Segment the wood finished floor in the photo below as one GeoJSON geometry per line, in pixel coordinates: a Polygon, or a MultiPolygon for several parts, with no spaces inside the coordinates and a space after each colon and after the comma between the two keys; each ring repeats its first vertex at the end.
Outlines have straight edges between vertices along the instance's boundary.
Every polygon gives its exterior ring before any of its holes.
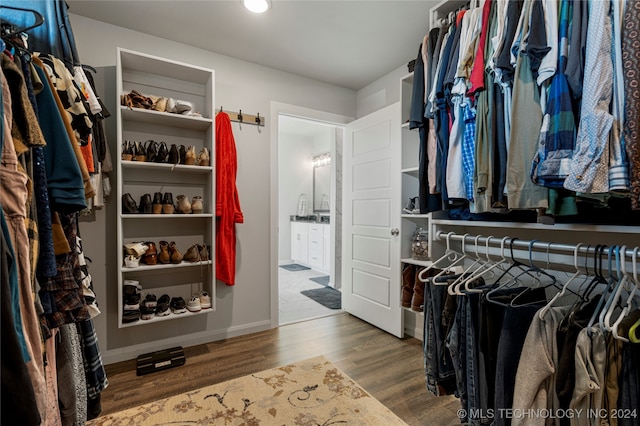
{"type": "Polygon", "coordinates": [[[106,366],[109,385],[101,394],[102,415],[111,413],[173,395],[319,355],[323,355],[408,424],[418,426],[461,425],[455,411],[461,406],[455,397],[436,397],[426,390],[423,366],[422,344],[420,340],[412,338],[399,339],[384,332],[351,315],[347,313],[283,326],[279,328],[201,345],[185,348],[186,365],[138,377],[135,371],[135,360],[127,361],[106,366]]]}

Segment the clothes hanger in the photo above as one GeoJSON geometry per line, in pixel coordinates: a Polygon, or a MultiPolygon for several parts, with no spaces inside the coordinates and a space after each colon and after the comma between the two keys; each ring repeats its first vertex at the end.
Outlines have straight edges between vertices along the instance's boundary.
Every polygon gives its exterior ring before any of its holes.
{"type": "Polygon", "coordinates": [[[509,307],[511,303],[503,303],[490,298],[491,296],[500,290],[519,283],[518,279],[523,273],[527,273],[527,265],[515,259],[513,252],[513,243],[518,238],[511,238],[510,245],[511,265],[507,269],[488,290],[485,295],[485,300],[505,307],[509,307]],[[509,271],[516,267],[521,268],[521,274],[515,275],[509,271]],[[512,274],[512,278],[505,282],[500,282],[508,273],[512,274]]]}
{"type": "MultiPolygon", "coordinates": [[[[489,272],[493,273],[496,268],[500,269],[503,265],[508,263],[508,259],[506,258],[504,250],[506,241],[512,237],[505,236],[501,241],[500,248],[500,255],[503,257],[492,265],[488,264],[488,263],[484,265],[484,269],[481,269],[479,273],[474,273],[464,281],[464,291],[468,293],[471,292],[476,293],[480,293],[484,291],[470,288],[470,284],[475,281],[479,278],[483,277],[489,273],[489,272]]],[[[502,276],[508,271],[509,267],[503,270],[502,276]]],[[[490,259],[488,253],[487,251],[487,258],[490,259]]]]}
{"type": "MultiPolygon", "coordinates": [[[[539,267],[533,263],[532,255],[533,251],[533,246],[536,240],[532,240],[529,244],[529,259],[530,267],[520,275],[533,272],[538,275],[536,277],[538,283],[541,283],[540,278],[541,276],[550,279],[550,282],[545,285],[541,287],[537,286],[530,286],[514,297],[510,302],[510,306],[514,307],[519,306],[525,306],[530,305],[536,303],[540,303],[537,301],[526,303],[520,305],[516,304],[516,300],[525,294],[529,293],[532,289],[541,289],[545,290],[551,287],[555,287],[559,290],[562,290],[557,285],[557,278],[553,275],[539,267]]],[[[549,243],[548,249],[549,251],[551,243],[549,243]]]]}
{"type": "MultiPolygon", "coordinates": [[[[587,326],[587,333],[590,338],[592,334],[592,328],[607,298],[607,294],[611,289],[616,280],[611,279],[607,281],[602,274],[602,255],[606,246],[602,245],[598,245],[594,254],[594,261],[597,261],[597,267],[594,263],[595,273],[596,274],[590,286],[603,285],[607,285],[601,295],[597,305],[587,326]]],[[[610,274],[612,278],[612,256],[617,247],[618,246],[611,246],[608,251],[608,259],[610,274]]]]}
{"type": "Polygon", "coordinates": [[[633,308],[633,304],[632,303],[638,289],[640,289],[640,280],[638,276],[637,269],[637,254],[640,249],[639,247],[635,247],[632,253],[632,258],[633,280],[635,285],[633,286],[628,298],[622,311],[614,323],[610,328],[613,336],[617,339],[625,342],[629,342],[629,339],[625,338],[626,337],[618,335],[618,328],[621,323],[625,317],[629,314],[633,308]]]}
{"type": "Polygon", "coordinates": [[[630,327],[629,332],[629,340],[633,343],[640,343],[640,334],[636,333],[640,330],[640,319],[630,327]]]}
{"type": "MultiPolygon", "coordinates": [[[[462,236],[461,248],[462,252],[462,256],[458,258],[444,268],[437,274],[432,278],[432,282],[435,284],[438,280],[442,276],[449,273],[453,267],[459,264],[463,261],[468,257],[465,247],[465,239],[470,234],[466,233],[462,236]]],[[[448,282],[444,281],[446,282],[437,285],[448,285],[448,282]]]]}
{"type": "Polygon", "coordinates": [[[626,251],[626,246],[622,246],[617,248],[615,255],[616,261],[617,281],[614,285],[614,287],[606,302],[604,307],[599,316],[599,325],[602,331],[610,331],[607,323],[612,313],[617,308],[621,292],[628,277],[625,270],[625,262],[621,262],[620,257],[620,251],[622,250],[623,254],[623,258],[626,251]],[[622,272],[622,276],[620,276],[620,272],[622,272]]]}
{"type": "Polygon", "coordinates": [[[604,317],[604,326],[607,331],[613,331],[613,326],[611,323],[611,318],[615,310],[620,307],[620,299],[622,296],[622,290],[627,290],[627,283],[631,281],[634,285],[629,292],[630,293],[627,301],[622,308],[620,316],[624,317],[626,315],[625,311],[626,305],[631,303],[635,294],[636,286],[635,281],[631,279],[631,275],[626,270],[626,248],[624,245],[621,249],[622,252],[620,260],[620,265],[623,276],[618,285],[612,297],[612,300],[609,307],[604,317]]]}
{"type": "MultiPolygon", "coordinates": [[[[477,235],[475,238],[475,248],[476,260],[472,263],[456,277],[452,283],[448,284],[447,292],[451,295],[455,295],[457,294],[452,292],[456,284],[461,281],[467,276],[469,275],[471,270],[478,265],[481,261],[478,242],[481,236],[477,235]]],[[[464,246],[464,241],[463,244],[464,246]]]]}
{"type": "Polygon", "coordinates": [[[455,232],[450,232],[446,234],[446,249],[444,253],[440,258],[435,261],[430,265],[422,270],[418,275],[418,279],[423,282],[428,281],[430,277],[426,277],[424,274],[429,271],[437,267],[441,263],[446,260],[450,263],[456,260],[460,256],[462,256],[462,254],[452,249],[450,243],[450,238],[455,232]]]}
{"type": "Polygon", "coordinates": [[[565,294],[568,287],[573,281],[583,274],[578,265],[578,256],[580,249],[584,244],[579,242],[574,249],[574,266],[576,271],[565,283],[560,292],[555,295],[545,306],[538,311],[538,316],[541,321],[556,301],[560,298],[565,294]]]}
{"type": "Polygon", "coordinates": [[[45,20],[42,14],[35,10],[31,9],[21,8],[12,6],[0,5],[0,9],[5,9],[19,11],[28,12],[33,14],[35,21],[32,25],[27,27],[18,29],[11,32],[7,34],[2,34],[2,39],[8,39],[16,35],[21,33],[26,32],[43,24],[45,20]]]}

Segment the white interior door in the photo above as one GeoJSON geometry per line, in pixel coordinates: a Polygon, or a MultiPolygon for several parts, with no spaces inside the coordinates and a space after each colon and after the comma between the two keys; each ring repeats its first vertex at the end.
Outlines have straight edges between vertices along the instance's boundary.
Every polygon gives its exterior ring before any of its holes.
{"type": "Polygon", "coordinates": [[[355,121],[347,125],[343,161],[343,239],[342,304],[344,310],[398,337],[403,337],[403,314],[400,301],[400,238],[398,234],[400,218],[400,142],[400,104],[396,103],[355,121]]]}

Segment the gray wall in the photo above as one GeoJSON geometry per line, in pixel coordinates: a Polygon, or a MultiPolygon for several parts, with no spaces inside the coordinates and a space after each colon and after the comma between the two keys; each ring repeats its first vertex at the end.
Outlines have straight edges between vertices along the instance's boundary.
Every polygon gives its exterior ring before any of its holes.
{"type": "MultiPolygon", "coordinates": [[[[92,215],[82,218],[81,230],[86,255],[92,259],[90,270],[102,312],[94,321],[104,362],[109,363],[135,358],[138,354],[177,345],[188,346],[270,328],[275,315],[269,302],[272,292],[270,257],[270,238],[275,229],[270,229],[270,180],[271,174],[269,121],[260,133],[255,126],[233,124],[238,160],[237,184],[245,222],[237,226],[237,279],[234,288],[218,283],[218,308],[215,313],[122,329],[118,329],[115,270],[119,261],[118,248],[114,247],[115,233],[115,199],[111,199],[106,208],[95,210],[92,215]]],[[[351,117],[356,116],[356,92],[235,59],[72,14],[71,21],[80,57],[83,63],[98,68],[101,85],[98,90],[115,113],[115,80],[116,48],[120,47],[216,70],[215,105],[230,110],[270,117],[270,102],[274,101],[351,117]]],[[[110,144],[115,144],[115,117],[108,121],[110,144]]],[[[112,174],[114,188],[117,177],[112,174]]]]}

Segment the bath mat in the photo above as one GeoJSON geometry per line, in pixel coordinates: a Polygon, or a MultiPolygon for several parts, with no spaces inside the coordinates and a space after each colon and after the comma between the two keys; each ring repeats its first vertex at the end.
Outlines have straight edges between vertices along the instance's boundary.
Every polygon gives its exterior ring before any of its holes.
{"type": "Polygon", "coordinates": [[[331,276],[328,275],[324,276],[314,277],[308,278],[311,280],[321,285],[325,286],[325,287],[329,285],[330,277],[331,276]]]}
{"type": "Polygon", "coordinates": [[[321,288],[301,291],[301,295],[302,294],[330,309],[341,309],[341,292],[331,287],[325,287],[321,288]]]}
{"type": "Polygon", "coordinates": [[[288,264],[284,265],[280,265],[280,267],[289,271],[297,271],[308,270],[311,268],[298,264],[288,264]]]}

